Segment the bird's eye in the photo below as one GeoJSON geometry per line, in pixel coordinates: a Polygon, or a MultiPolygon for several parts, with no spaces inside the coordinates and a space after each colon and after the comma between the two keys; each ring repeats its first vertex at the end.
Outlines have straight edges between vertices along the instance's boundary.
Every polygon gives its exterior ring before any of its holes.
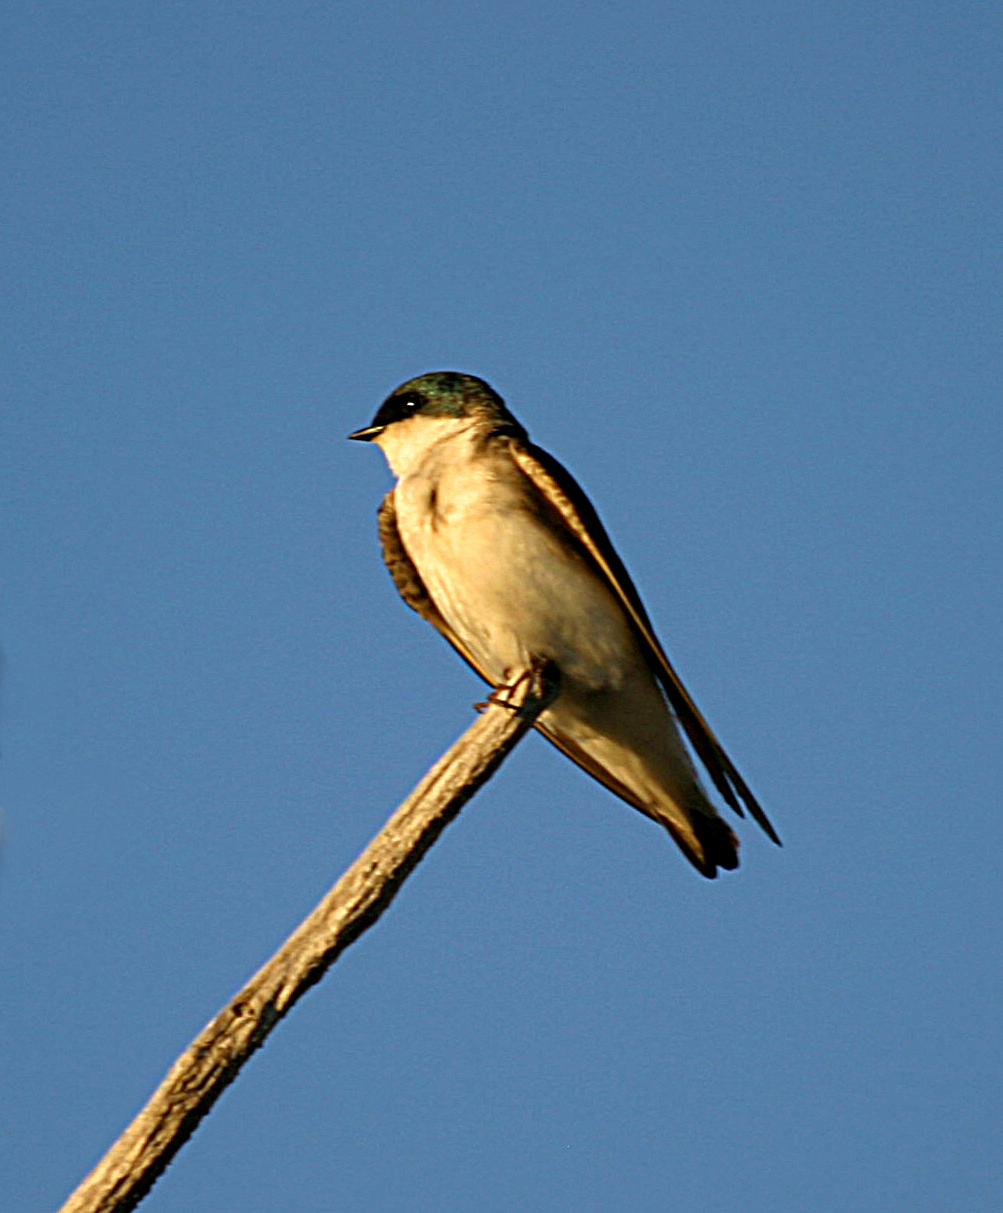
{"type": "Polygon", "coordinates": [[[420,392],[412,390],[404,393],[396,394],[388,398],[381,407],[381,420],[385,420],[387,424],[409,418],[421,410],[425,403],[425,396],[420,392]]]}

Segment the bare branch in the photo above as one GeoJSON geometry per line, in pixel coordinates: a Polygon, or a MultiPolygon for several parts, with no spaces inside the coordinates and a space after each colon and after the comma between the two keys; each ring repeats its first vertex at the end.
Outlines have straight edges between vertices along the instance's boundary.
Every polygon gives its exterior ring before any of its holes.
{"type": "Polygon", "coordinates": [[[548,671],[528,674],[514,684],[506,704],[492,703],[429,772],[310,915],[226,1007],[203,1030],[176,1061],[154,1094],[112,1147],[61,1208],[60,1213],[124,1213],[136,1206],[268,1033],[310,986],[317,982],[342,951],[379,918],[420,859],[469,798],[489,778],[557,692],[555,677],[548,671]]]}

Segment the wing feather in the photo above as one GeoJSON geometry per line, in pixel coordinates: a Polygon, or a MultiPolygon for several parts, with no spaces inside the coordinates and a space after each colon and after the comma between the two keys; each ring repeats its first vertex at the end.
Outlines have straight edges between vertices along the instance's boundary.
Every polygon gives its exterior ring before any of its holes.
{"type": "MultiPolygon", "coordinates": [[[[647,652],[652,668],[662,685],[669,701],[689,740],[723,799],[739,816],[744,816],[743,804],[769,837],[780,846],[780,840],[758,802],[693,701],[660,644],[638,594],[591,503],[570,474],[546,452],[517,436],[501,438],[506,443],[515,462],[549,505],[570,529],[623,604],[647,652]]],[[[453,638],[454,647],[461,648],[453,638]]]]}

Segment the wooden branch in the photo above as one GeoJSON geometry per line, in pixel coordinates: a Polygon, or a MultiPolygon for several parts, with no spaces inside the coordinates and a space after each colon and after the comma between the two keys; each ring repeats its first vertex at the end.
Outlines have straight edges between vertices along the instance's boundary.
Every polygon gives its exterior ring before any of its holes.
{"type": "Polygon", "coordinates": [[[340,953],[380,917],[417,863],[462,806],[492,774],[557,692],[556,677],[549,672],[524,675],[514,686],[507,704],[491,704],[435,765],[303,923],[179,1057],[148,1102],[101,1161],[64,1203],[59,1213],[124,1213],[138,1204],[249,1057],[305,991],[318,981],[340,953]]]}

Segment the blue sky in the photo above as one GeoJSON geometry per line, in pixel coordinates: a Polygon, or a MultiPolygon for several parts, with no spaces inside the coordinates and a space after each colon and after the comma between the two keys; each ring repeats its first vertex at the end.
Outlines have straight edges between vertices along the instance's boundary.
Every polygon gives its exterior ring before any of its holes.
{"type": "Polygon", "coordinates": [[[275,1032],[145,1202],[151,1212],[296,1209],[914,1213],[992,1208],[999,1178],[1000,532],[1000,29],[994,8],[947,4],[286,4],[85,5],[22,3],[0,17],[3,292],[0,764],[0,1208],[55,1209],[139,1107],[179,1051],[295,926],[469,718],[482,685],[396,596],[379,561],[373,512],[391,480],[379,453],[344,441],[401,379],[446,367],[481,374],[592,495],[678,668],[786,841],[780,851],[742,822],[742,868],[711,883],[694,875],[662,833],[531,736],[431,851],[392,908],[275,1032]]]}

